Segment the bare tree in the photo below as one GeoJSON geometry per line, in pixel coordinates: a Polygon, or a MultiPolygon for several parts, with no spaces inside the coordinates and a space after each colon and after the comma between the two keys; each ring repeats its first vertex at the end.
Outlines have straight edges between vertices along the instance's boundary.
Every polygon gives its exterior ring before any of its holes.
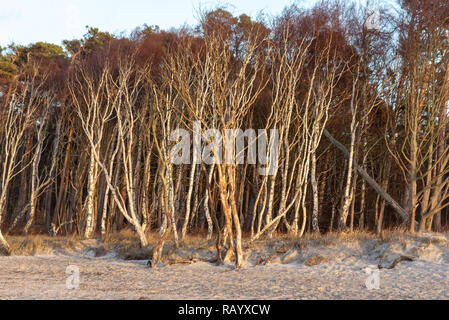
{"type": "MultiPolygon", "coordinates": [[[[10,186],[12,179],[27,167],[31,163],[26,163],[22,165],[22,160],[17,157],[23,142],[23,138],[26,131],[34,124],[36,120],[34,116],[43,101],[44,92],[42,89],[44,82],[37,79],[37,71],[35,68],[31,75],[25,75],[24,81],[14,81],[11,85],[6,99],[3,100],[2,109],[0,114],[3,123],[0,150],[0,158],[2,161],[0,187],[0,227],[6,212],[8,186],[10,186]],[[22,169],[18,170],[19,166],[22,169]]],[[[6,253],[10,253],[10,247],[0,231],[0,246],[6,253]]]]}

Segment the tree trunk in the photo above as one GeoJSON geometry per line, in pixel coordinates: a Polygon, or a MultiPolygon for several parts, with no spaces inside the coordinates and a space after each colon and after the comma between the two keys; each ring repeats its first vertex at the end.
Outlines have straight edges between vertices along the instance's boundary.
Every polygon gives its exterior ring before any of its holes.
{"type": "MultiPolygon", "coordinates": [[[[408,221],[408,214],[384,189],[379,185],[377,183],[363,168],[357,166],[357,170],[361,177],[366,180],[367,183],[389,204],[402,219],[404,221],[408,221]]],[[[339,142],[333,138],[331,134],[325,129],[323,132],[327,139],[342,152],[345,158],[349,158],[349,153],[347,149],[339,142]]]]}
{"type": "MultiPolygon", "coordinates": [[[[87,205],[86,224],[84,234],[85,239],[89,239],[93,236],[95,224],[94,222],[95,218],[94,219],[95,210],[94,206],[95,206],[94,200],[96,180],[97,171],[96,168],[96,162],[94,157],[93,152],[91,152],[90,159],[88,175],[88,186],[87,205]]],[[[132,201],[132,199],[129,200],[132,201]]]]}
{"type": "Polygon", "coordinates": [[[4,237],[3,238],[2,232],[0,229],[0,254],[9,255],[11,254],[11,249],[8,243],[4,237]]]}
{"type": "MultiPolygon", "coordinates": [[[[194,187],[195,179],[195,173],[197,165],[196,164],[196,152],[194,152],[193,161],[191,165],[190,175],[189,180],[189,185],[186,200],[186,210],[185,217],[181,232],[180,240],[183,241],[187,231],[188,226],[190,219],[191,207],[191,203],[192,195],[194,187]]],[[[200,183],[197,180],[196,183],[200,183]]]]}
{"type": "Polygon", "coordinates": [[[311,181],[313,196],[313,201],[312,222],[312,228],[314,232],[319,232],[319,201],[318,186],[318,182],[316,176],[316,153],[314,152],[311,157],[312,157],[311,162],[311,181]]]}
{"type": "MultiPolygon", "coordinates": [[[[205,189],[204,208],[206,218],[208,226],[208,232],[207,237],[208,241],[212,236],[213,230],[213,223],[210,212],[209,205],[209,199],[211,191],[211,185],[214,171],[215,167],[215,164],[212,164],[209,170],[209,173],[207,177],[208,181],[208,182],[205,189]]],[[[217,230],[218,233],[221,230],[217,230]]]]}

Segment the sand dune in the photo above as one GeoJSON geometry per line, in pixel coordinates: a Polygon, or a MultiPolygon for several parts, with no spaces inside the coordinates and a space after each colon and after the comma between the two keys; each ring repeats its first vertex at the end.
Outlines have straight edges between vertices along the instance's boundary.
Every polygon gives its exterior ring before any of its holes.
{"type": "MultiPolygon", "coordinates": [[[[237,272],[232,265],[217,266],[206,262],[187,264],[162,265],[154,269],[148,269],[145,260],[119,260],[112,251],[101,257],[94,257],[91,250],[86,250],[78,254],[65,252],[49,255],[0,257],[0,299],[7,299],[449,299],[449,248],[447,236],[424,235],[413,239],[384,241],[373,239],[328,244],[324,245],[310,241],[307,245],[290,247],[281,241],[263,245],[259,244],[245,251],[247,261],[245,267],[237,272]],[[384,256],[383,268],[379,270],[379,289],[370,290],[366,287],[367,269],[376,267],[381,256],[384,256]],[[71,290],[66,288],[66,267],[74,264],[80,269],[80,288],[71,290]],[[386,269],[400,255],[411,256],[414,261],[401,262],[394,269],[386,269]],[[259,263],[271,255],[271,260],[266,265],[259,263]]],[[[176,255],[181,256],[189,252],[180,250],[176,255]]]]}

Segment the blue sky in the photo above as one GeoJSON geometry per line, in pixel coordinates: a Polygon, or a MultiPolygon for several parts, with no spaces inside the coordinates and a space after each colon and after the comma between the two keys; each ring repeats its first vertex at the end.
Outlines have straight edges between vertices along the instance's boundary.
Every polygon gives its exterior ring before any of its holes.
{"type": "Polygon", "coordinates": [[[285,6],[295,2],[300,5],[308,6],[316,0],[232,0],[218,1],[196,0],[41,0],[37,1],[33,0],[0,0],[0,45],[5,46],[12,42],[19,44],[28,44],[33,42],[44,41],[59,44],[65,39],[81,38],[85,31],[85,25],[97,27],[101,30],[116,33],[123,31],[129,32],[136,27],[144,24],[153,25],[159,25],[163,30],[172,27],[178,27],[186,23],[195,25],[198,9],[214,8],[218,5],[228,5],[228,9],[235,14],[246,13],[255,17],[260,10],[273,15],[280,13],[285,6]]]}

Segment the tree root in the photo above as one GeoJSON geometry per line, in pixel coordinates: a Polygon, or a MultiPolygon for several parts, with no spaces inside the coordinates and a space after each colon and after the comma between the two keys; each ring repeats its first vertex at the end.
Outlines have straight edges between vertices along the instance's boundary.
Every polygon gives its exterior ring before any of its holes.
{"type": "MultiPolygon", "coordinates": [[[[396,267],[401,261],[414,261],[414,259],[412,257],[408,256],[404,256],[402,255],[395,259],[392,264],[388,267],[385,269],[392,269],[396,267]]],[[[386,253],[384,253],[380,259],[378,266],[378,270],[379,269],[385,268],[382,265],[383,262],[386,255],[386,253]]]]}
{"type": "Polygon", "coordinates": [[[412,258],[408,256],[401,256],[394,260],[394,261],[388,269],[392,269],[398,264],[400,263],[398,262],[405,261],[413,261],[413,258],[412,258]]]}
{"type": "Polygon", "coordinates": [[[386,252],[384,252],[381,257],[378,264],[378,269],[382,269],[383,267],[382,265],[384,260],[386,256],[386,252]]]}

